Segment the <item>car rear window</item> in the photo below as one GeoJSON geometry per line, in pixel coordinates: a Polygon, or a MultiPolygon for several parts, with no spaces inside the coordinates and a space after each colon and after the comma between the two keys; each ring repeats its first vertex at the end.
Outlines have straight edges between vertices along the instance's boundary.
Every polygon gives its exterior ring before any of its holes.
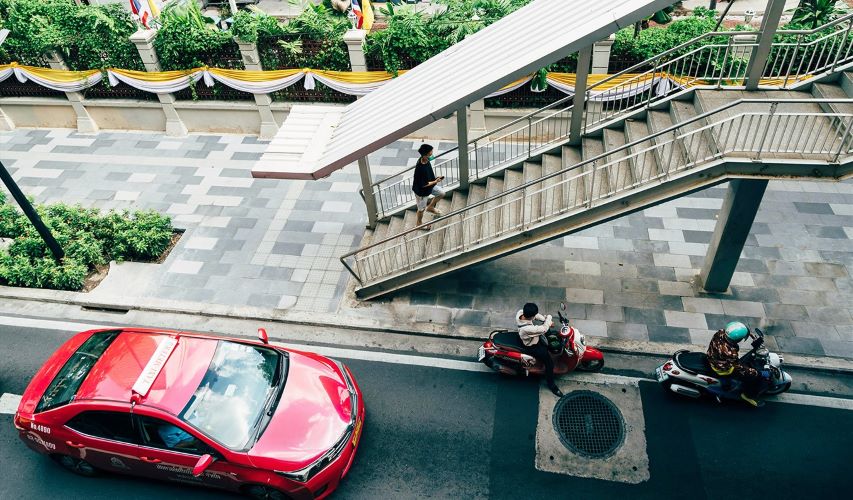
{"type": "Polygon", "coordinates": [[[104,352],[121,332],[120,330],[96,332],[79,347],[71,356],[47,388],[36,408],[37,413],[61,406],[70,402],[74,397],[93,366],[104,352]]]}

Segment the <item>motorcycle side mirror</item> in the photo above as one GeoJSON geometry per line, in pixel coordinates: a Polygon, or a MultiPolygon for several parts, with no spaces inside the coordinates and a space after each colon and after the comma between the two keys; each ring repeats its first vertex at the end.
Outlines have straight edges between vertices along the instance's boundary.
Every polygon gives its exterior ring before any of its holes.
{"type": "Polygon", "coordinates": [[[567,307],[565,303],[564,302],[560,302],[560,308],[562,311],[566,311],[567,307]]]}
{"type": "Polygon", "coordinates": [[[263,328],[259,328],[258,331],[258,337],[260,341],[264,344],[268,344],[269,342],[269,338],[267,333],[265,329],[263,328]]]}
{"type": "Polygon", "coordinates": [[[209,454],[206,454],[201,456],[193,468],[192,471],[193,476],[197,477],[201,475],[215,460],[213,456],[209,454]]]}
{"type": "Polygon", "coordinates": [[[763,337],[764,335],[761,329],[757,328],[754,329],[758,336],[763,337]]]}

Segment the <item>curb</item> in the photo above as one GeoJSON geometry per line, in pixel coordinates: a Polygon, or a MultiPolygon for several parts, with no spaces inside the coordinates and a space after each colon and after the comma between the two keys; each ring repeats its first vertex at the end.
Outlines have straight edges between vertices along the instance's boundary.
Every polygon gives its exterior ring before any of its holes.
{"type": "MultiPolygon", "coordinates": [[[[318,321],[316,314],[304,311],[280,310],[247,306],[229,306],[196,302],[159,299],[112,298],[108,301],[86,293],[0,286],[0,299],[43,302],[76,306],[86,309],[127,312],[132,311],[201,316],[213,318],[269,321],[322,328],[335,328],[437,338],[478,341],[484,339],[493,328],[467,326],[457,327],[453,335],[446,333],[450,326],[431,323],[408,323],[406,328],[388,328],[371,316],[353,315],[325,314],[322,321],[318,321]]],[[[691,348],[704,352],[706,346],[660,342],[640,341],[589,336],[590,344],[605,352],[631,355],[668,356],[680,349],[691,348]]],[[[794,368],[814,371],[853,374],[853,360],[833,357],[821,357],[784,353],[785,365],[794,368]]]]}

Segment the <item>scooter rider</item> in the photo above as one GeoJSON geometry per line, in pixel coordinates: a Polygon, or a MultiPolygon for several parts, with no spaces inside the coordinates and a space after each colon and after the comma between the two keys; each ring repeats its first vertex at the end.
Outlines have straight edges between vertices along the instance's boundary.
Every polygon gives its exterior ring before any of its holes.
{"type": "Polygon", "coordinates": [[[741,399],[753,406],[757,407],[761,404],[756,400],[763,381],[770,379],[770,372],[766,370],[760,372],[754,368],[741,364],[739,360],[739,350],[738,343],[748,336],[749,330],[742,322],[729,322],[724,329],[717,331],[711,341],[707,353],[709,363],[714,372],[720,376],[734,378],[741,381],[743,385],[741,399]]]}
{"type": "Polygon", "coordinates": [[[524,347],[523,352],[536,358],[545,365],[547,386],[556,396],[561,397],[563,394],[554,382],[554,364],[545,341],[541,336],[546,333],[553,324],[551,315],[544,316],[538,313],[538,306],[533,303],[527,303],[516,314],[516,323],[518,327],[518,333],[524,347]],[[542,325],[535,325],[533,320],[542,321],[542,325]]]}

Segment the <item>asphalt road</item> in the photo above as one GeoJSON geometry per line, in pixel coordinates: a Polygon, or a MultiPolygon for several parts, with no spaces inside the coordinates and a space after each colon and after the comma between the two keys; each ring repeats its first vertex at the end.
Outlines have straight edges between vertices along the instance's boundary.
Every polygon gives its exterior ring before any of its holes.
{"type": "MultiPolygon", "coordinates": [[[[540,397],[535,381],[508,379],[495,374],[346,359],[363,391],[368,413],[358,458],[334,498],[376,499],[439,498],[568,498],[577,496],[649,498],[759,498],[843,497],[853,489],[853,477],[847,470],[851,459],[853,411],[772,402],[758,411],[738,405],[719,405],[667,396],[655,383],[640,383],[651,479],[637,486],[537,471],[534,466],[536,424],[540,397]]],[[[0,415],[0,499],[62,499],[239,498],[213,491],[109,475],[92,479],[73,476],[42,456],[34,454],[19,441],[9,415],[0,415]]],[[[20,394],[43,360],[73,332],[0,326],[0,393],[20,394]]]]}

